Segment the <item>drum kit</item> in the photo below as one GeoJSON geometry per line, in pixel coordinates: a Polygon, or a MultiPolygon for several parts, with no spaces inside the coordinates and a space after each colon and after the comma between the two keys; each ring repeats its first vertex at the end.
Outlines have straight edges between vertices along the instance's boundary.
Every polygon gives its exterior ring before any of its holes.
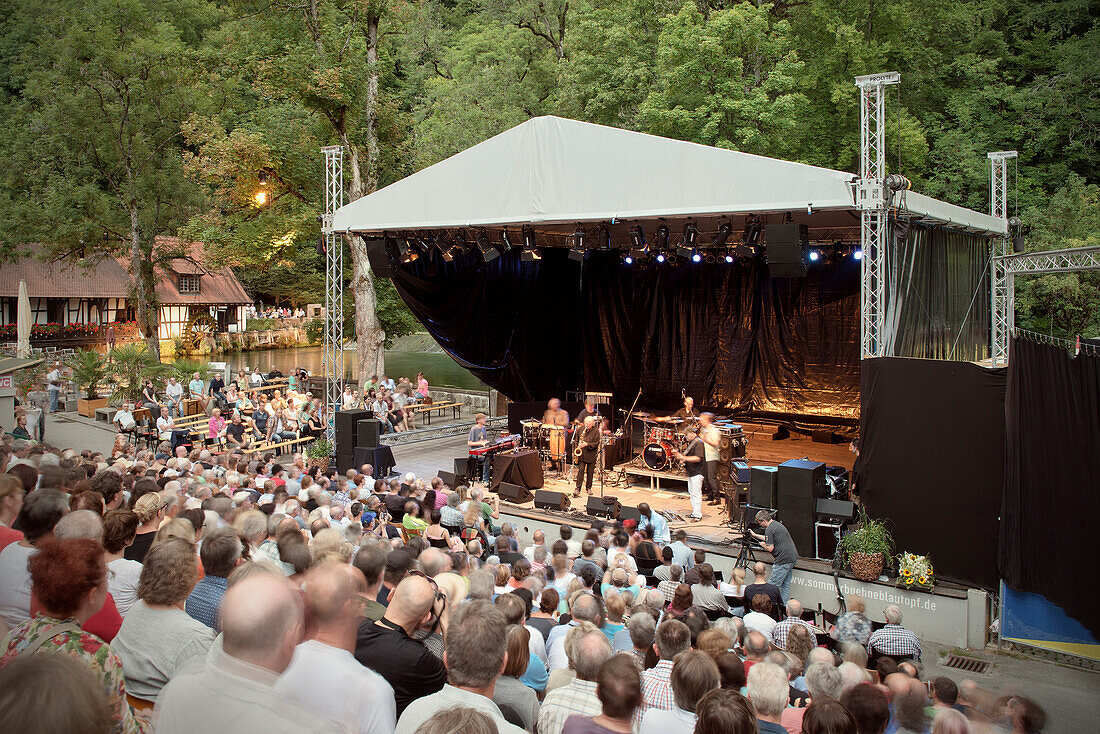
{"type": "Polygon", "coordinates": [[[522,443],[524,447],[538,449],[542,461],[561,461],[566,455],[566,427],[553,424],[543,423],[536,419],[529,419],[521,422],[522,432],[522,443]]]}
{"type": "Polygon", "coordinates": [[[682,462],[674,457],[674,453],[681,451],[686,447],[686,440],[683,433],[689,424],[694,426],[694,419],[674,417],[655,417],[648,413],[641,412],[633,414],[633,418],[644,425],[644,444],[640,456],[644,465],[654,471],[679,471],[683,469],[682,462]]]}

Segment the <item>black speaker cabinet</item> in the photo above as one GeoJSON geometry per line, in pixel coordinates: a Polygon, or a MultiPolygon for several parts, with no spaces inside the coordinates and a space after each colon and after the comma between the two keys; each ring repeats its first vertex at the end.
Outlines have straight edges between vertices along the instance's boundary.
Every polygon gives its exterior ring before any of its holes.
{"type": "Polygon", "coordinates": [[[368,418],[357,422],[357,447],[371,448],[375,448],[380,445],[381,427],[381,421],[374,418],[368,418]]]}
{"type": "Polygon", "coordinates": [[[617,499],[610,497],[589,496],[587,500],[586,510],[587,514],[594,517],[613,518],[618,516],[621,507],[617,499]]]}
{"type": "Polygon", "coordinates": [[[468,477],[469,473],[468,465],[469,457],[454,458],[454,473],[456,485],[467,485],[469,481],[468,477]]]}
{"type": "Polygon", "coordinates": [[[620,523],[630,520],[634,520],[636,523],[640,523],[641,516],[637,507],[623,505],[620,509],[617,518],[620,523]]]}
{"type": "Polygon", "coordinates": [[[348,469],[357,468],[354,459],[354,454],[352,453],[337,452],[336,457],[336,469],[340,474],[344,474],[348,469]]]}
{"type": "Polygon", "coordinates": [[[391,266],[384,239],[376,238],[365,240],[367,254],[369,263],[372,271],[375,277],[387,279],[391,277],[391,266]]]}
{"type": "Polygon", "coordinates": [[[531,491],[520,485],[513,484],[506,482],[501,482],[497,487],[496,491],[500,498],[509,501],[520,504],[530,501],[532,497],[531,491]]]}
{"type": "Polygon", "coordinates": [[[764,466],[752,466],[749,471],[750,479],[749,501],[751,505],[763,508],[778,508],[778,467],[764,466]]]}
{"type": "Polygon", "coordinates": [[[827,497],[827,490],[825,482],[825,466],[823,462],[804,460],[790,460],[780,465],[778,471],[779,493],[780,497],[789,496],[803,497],[815,500],[827,497]]]}
{"type": "Polygon", "coordinates": [[[770,275],[774,278],[785,277],[805,277],[807,273],[807,265],[805,259],[805,251],[808,244],[808,228],[802,224],[774,224],[765,226],[766,256],[770,275]]]}
{"type": "Polygon", "coordinates": [[[350,456],[356,445],[356,425],[359,420],[367,419],[373,417],[372,411],[359,409],[341,410],[335,413],[334,423],[337,454],[344,454],[350,456]]]}
{"type": "Polygon", "coordinates": [[[456,475],[452,472],[441,470],[436,474],[444,483],[448,488],[454,489],[458,484],[456,475]]]}
{"type": "Polygon", "coordinates": [[[835,556],[837,547],[843,530],[843,525],[833,523],[817,522],[815,525],[815,557],[821,560],[830,560],[835,556]]]}
{"type": "Polygon", "coordinates": [[[570,500],[568,494],[541,489],[535,491],[534,502],[536,509],[551,509],[564,511],[570,508],[570,500]]]}
{"type": "Polygon", "coordinates": [[[853,519],[855,514],[855,506],[853,502],[844,500],[822,499],[816,500],[816,512],[819,518],[823,519],[828,518],[830,522],[841,521],[849,521],[853,519]]]}

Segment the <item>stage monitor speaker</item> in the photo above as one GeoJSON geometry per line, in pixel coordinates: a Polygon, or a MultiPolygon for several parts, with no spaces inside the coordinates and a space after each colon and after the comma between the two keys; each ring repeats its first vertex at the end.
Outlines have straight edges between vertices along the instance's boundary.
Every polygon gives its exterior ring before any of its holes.
{"type": "Polygon", "coordinates": [[[717,468],[717,476],[720,482],[727,483],[731,477],[731,468],[728,461],[719,461],[717,468]]]}
{"type": "Polygon", "coordinates": [[[569,509],[570,505],[570,500],[568,494],[541,489],[535,491],[534,500],[535,508],[540,509],[551,509],[564,511],[569,509]]]}
{"type": "Polygon", "coordinates": [[[749,465],[743,461],[736,460],[732,462],[732,472],[734,476],[734,480],[739,484],[748,484],[751,480],[751,473],[749,465]]]}
{"type": "Polygon", "coordinates": [[[786,461],[779,466],[778,473],[779,495],[781,499],[786,496],[806,498],[812,501],[827,497],[827,488],[825,482],[825,466],[823,462],[813,461],[803,459],[786,461]]]}
{"type": "Polygon", "coordinates": [[[807,266],[805,258],[808,241],[808,228],[802,224],[774,224],[765,226],[766,257],[770,275],[774,278],[805,277],[807,273],[807,266]]]}
{"type": "Polygon", "coordinates": [[[812,430],[812,441],[818,443],[825,443],[832,444],[835,440],[835,436],[834,431],[827,429],[812,430]]]}
{"type": "Polygon", "coordinates": [[[463,485],[468,484],[468,457],[454,458],[454,470],[455,480],[458,485],[463,485]]]}
{"type": "Polygon", "coordinates": [[[750,479],[749,500],[750,504],[762,508],[778,508],[778,467],[766,466],[752,466],[749,471],[750,479]]]}
{"type": "Polygon", "coordinates": [[[356,425],[359,420],[371,418],[374,414],[370,411],[358,409],[342,410],[335,413],[334,424],[337,454],[343,453],[350,456],[356,445],[356,425]]]}
{"type": "Polygon", "coordinates": [[[354,454],[350,453],[338,452],[336,455],[336,469],[340,474],[344,474],[349,469],[356,468],[354,460],[354,454]]]}
{"type": "Polygon", "coordinates": [[[630,520],[634,520],[636,523],[640,523],[641,516],[637,507],[626,506],[624,505],[620,507],[617,518],[620,523],[630,520]]]}
{"type": "Polygon", "coordinates": [[[444,483],[445,485],[453,490],[458,484],[456,474],[449,471],[441,470],[436,474],[444,483]]]}
{"type": "Polygon", "coordinates": [[[855,513],[855,506],[853,502],[844,500],[822,499],[816,500],[816,512],[819,517],[837,520],[853,520],[855,513]]]}
{"type": "Polygon", "coordinates": [[[391,277],[391,266],[390,259],[387,253],[386,248],[385,240],[381,238],[374,238],[365,240],[368,259],[371,269],[375,277],[387,279],[391,277]]]}
{"type": "Polygon", "coordinates": [[[519,504],[526,503],[532,499],[532,495],[529,489],[520,485],[513,484],[506,482],[501,482],[497,487],[496,491],[500,498],[519,504]]]}
{"type": "Polygon", "coordinates": [[[587,501],[586,510],[586,514],[596,517],[611,518],[615,518],[620,511],[620,505],[616,498],[603,498],[595,496],[589,496],[587,501]]]}
{"type": "Polygon", "coordinates": [[[380,445],[381,427],[381,421],[374,418],[368,418],[357,422],[357,438],[356,447],[371,448],[375,448],[380,445]]]}

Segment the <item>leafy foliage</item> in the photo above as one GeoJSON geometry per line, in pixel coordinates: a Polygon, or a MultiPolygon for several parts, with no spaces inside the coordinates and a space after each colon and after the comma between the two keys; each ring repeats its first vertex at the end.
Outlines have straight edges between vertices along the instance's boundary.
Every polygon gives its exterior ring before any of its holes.
{"type": "Polygon", "coordinates": [[[106,358],[94,350],[77,350],[67,361],[72,370],[73,376],[72,378],[78,389],[84,389],[89,400],[99,399],[99,389],[103,380],[107,377],[109,370],[106,358]]]}
{"type": "Polygon", "coordinates": [[[888,557],[893,554],[894,544],[893,539],[886,526],[884,521],[870,518],[862,508],[857,519],[858,529],[850,532],[843,537],[839,544],[845,554],[857,553],[870,554],[880,553],[888,557]]]}
{"type": "Polygon", "coordinates": [[[128,343],[112,349],[109,354],[110,378],[114,388],[110,398],[112,404],[117,405],[127,402],[137,403],[142,397],[143,384],[147,380],[152,380],[159,390],[162,379],[173,369],[163,362],[142,343],[128,343]]]}

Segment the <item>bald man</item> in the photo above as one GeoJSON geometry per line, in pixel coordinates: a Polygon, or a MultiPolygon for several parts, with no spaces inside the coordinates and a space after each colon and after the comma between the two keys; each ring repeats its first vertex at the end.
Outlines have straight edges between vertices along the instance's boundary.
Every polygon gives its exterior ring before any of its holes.
{"type": "Polygon", "coordinates": [[[334,732],[340,730],[326,717],[322,718],[292,702],[274,689],[277,679],[288,667],[303,631],[302,611],[287,580],[270,574],[257,574],[243,579],[228,590],[223,599],[221,612],[222,642],[213,646],[200,672],[176,675],[162,691],[158,704],[157,731],[169,734],[242,730],[295,733],[317,731],[334,732]]]}
{"type": "Polygon", "coordinates": [[[441,660],[433,655],[414,635],[419,629],[432,629],[443,610],[443,601],[439,599],[432,584],[422,576],[407,576],[396,586],[384,616],[376,622],[365,620],[359,626],[354,657],[363,665],[376,671],[392,686],[396,703],[396,714],[398,718],[412,701],[440,690],[447,681],[446,671],[441,660]]]}
{"type": "Polygon", "coordinates": [[[310,570],[303,585],[306,606],[315,625],[311,639],[297,645],[292,662],[275,686],[275,690],[320,715],[333,718],[351,731],[363,734],[389,734],[396,727],[396,713],[393,689],[379,674],[359,663],[353,655],[359,619],[358,598],[367,594],[367,580],[358,568],[334,561],[327,561],[310,570]],[[334,680],[341,682],[337,686],[331,685],[334,680]]]}

